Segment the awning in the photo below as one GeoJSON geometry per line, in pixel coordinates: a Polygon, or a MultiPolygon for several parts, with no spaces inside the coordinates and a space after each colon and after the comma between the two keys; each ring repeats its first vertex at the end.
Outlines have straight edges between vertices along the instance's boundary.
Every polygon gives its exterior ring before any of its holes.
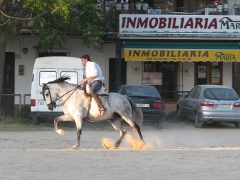
{"type": "Polygon", "coordinates": [[[218,62],[240,62],[240,51],[238,42],[231,42],[233,43],[226,42],[222,43],[218,42],[215,43],[211,42],[200,42],[192,43],[180,42],[172,43],[174,42],[169,43],[165,42],[159,43],[161,42],[124,42],[124,55],[126,61],[173,61],[177,62],[180,61],[184,61],[193,62],[200,61],[207,62],[205,61],[218,62]]]}

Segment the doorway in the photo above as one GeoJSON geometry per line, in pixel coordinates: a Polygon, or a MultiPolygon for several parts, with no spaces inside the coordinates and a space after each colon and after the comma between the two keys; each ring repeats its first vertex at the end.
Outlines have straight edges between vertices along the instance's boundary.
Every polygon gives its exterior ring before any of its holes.
{"type": "Polygon", "coordinates": [[[117,86],[117,76],[116,71],[117,73],[117,68],[121,68],[122,74],[121,72],[120,79],[120,85],[126,84],[126,62],[122,57],[121,62],[121,67],[117,67],[117,59],[115,58],[109,58],[109,92],[116,92],[118,87],[117,86]]]}
{"type": "Polygon", "coordinates": [[[3,78],[3,94],[6,94],[2,96],[2,109],[4,114],[8,116],[14,116],[14,96],[8,96],[7,94],[14,94],[14,85],[15,79],[14,81],[15,74],[14,76],[15,69],[14,71],[15,63],[15,56],[14,52],[6,52],[5,55],[4,71],[3,78]]]}

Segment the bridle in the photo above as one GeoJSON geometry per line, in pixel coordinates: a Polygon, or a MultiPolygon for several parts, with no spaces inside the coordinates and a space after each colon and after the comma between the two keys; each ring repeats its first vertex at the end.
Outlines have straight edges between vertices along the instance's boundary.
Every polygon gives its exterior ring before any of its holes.
{"type": "Polygon", "coordinates": [[[45,100],[44,91],[47,90],[49,91],[50,99],[51,102],[48,104],[46,105],[49,106],[51,105],[57,107],[55,106],[61,107],[59,106],[64,106],[65,103],[68,99],[78,88],[83,89],[83,85],[81,84],[80,84],[71,90],[62,95],[58,97],[54,100],[52,98],[50,90],[48,86],[46,85],[48,84],[43,83],[43,89],[44,87],[42,94],[43,92],[43,95],[45,100]],[[57,101],[67,94],[70,93],[71,91],[71,93],[64,102],[59,105],[56,105],[56,101],[57,101]]]}

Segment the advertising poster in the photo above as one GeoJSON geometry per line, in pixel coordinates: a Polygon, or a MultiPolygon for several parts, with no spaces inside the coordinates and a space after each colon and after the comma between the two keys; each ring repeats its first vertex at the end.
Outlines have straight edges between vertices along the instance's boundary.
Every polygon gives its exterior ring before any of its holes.
{"type": "Polygon", "coordinates": [[[143,72],[143,85],[162,85],[162,73],[160,72],[143,72]]]}
{"type": "Polygon", "coordinates": [[[212,78],[212,84],[219,84],[220,79],[218,78],[212,78]]]}
{"type": "Polygon", "coordinates": [[[219,78],[220,76],[220,72],[218,71],[212,71],[212,77],[215,77],[219,78]]]}
{"type": "Polygon", "coordinates": [[[198,66],[198,78],[206,78],[206,66],[198,66]]]}

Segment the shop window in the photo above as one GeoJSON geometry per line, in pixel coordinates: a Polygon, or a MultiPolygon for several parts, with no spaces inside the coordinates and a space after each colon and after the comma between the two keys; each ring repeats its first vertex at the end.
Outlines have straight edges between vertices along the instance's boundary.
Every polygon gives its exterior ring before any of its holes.
{"type": "Polygon", "coordinates": [[[144,67],[143,80],[143,84],[147,85],[151,85],[156,87],[160,93],[162,98],[165,100],[176,100],[176,94],[178,93],[174,92],[176,89],[176,87],[177,71],[177,63],[171,62],[144,62],[144,67]]]}
{"type": "Polygon", "coordinates": [[[222,69],[220,65],[223,63],[216,62],[212,62],[211,77],[211,84],[221,84],[221,69],[222,69]]]}
{"type": "Polygon", "coordinates": [[[195,85],[208,84],[222,84],[222,62],[196,62],[195,65],[195,73],[196,71],[195,78],[195,85]]]}
{"type": "Polygon", "coordinates": [[[196,80],[196,85],[207,84],[209,84],[207,75],[208,73],[208,63],[206,62],[196,62],[195,64],[195,68],[196,76],[195,74],[196,80]]]}

